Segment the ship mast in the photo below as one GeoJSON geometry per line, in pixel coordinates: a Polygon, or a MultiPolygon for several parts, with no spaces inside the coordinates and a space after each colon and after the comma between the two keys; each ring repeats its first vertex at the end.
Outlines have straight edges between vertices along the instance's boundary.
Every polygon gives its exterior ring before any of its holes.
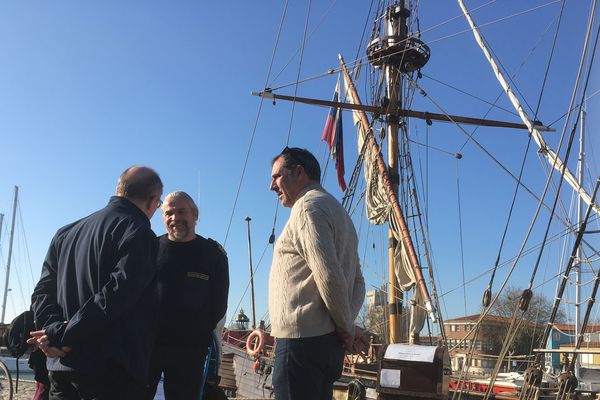
{"type": "MultiPolygon", "coordinates": [[[[583,255],[581,250],[578,246],[576,255],[575,276],[575,336],[578,337],[581,333],[581,278],[581,267],[583,255]]],[[[581,122],[579,144],[579,153],[577,175],[578,182],[580,187],[584,187],[584,176],[583,172],[585,159],[585,136],[586,114],[585,107],[583,107],[580,114],[581,118],[581,122]]],[[[577,225],[579,226],[582,222],[584,210],[584,203],[580,196],[577,200],[577,225]]],[[[580,361],[577,357],[575,365],[575,375],[576,377],[580,376],[580,361]]]]}
{"type": "MultiPolygon", "coordinates": [[[[393,193],[398,196],[399,175],[398,158],[399,145],[398,138],[400,123],[398,112],[403,106],[401,73],[416,71],[425,65],[429,58],[429,49],[423,43],[416,39],[408,37],[408,29],[407,20],[411,13],[404,5],[404,0],[397,3],[387,8],[384,17],[385,23],[382,35],[373,39],[367,49],[368,60],[376,68],[380,68],[384,73],[386,84],[386,97],[383,102],[387,104],[386,110],[388,149],[388,171],[391,181],[393,193]]],[[[389,286],[388,290],[389,310],[389,343],[398,343],[403,341],[401,321],[403,298],[396,275],[394,262],[396,249],[399,244],[390,228],[388,233],[389,243],[389,286]]],[[[411,240],[406,231],[403,235],[403,243],[409,254],[414,251],[411,240]]],[[[419,263],[415,255],[411,259],[414,268],[419,263]]],[[[410,341],[418,342],[418,336],[413,336],[410,341]]]]}
{"type": "MultiPolygon", "coordinates": [[[[403,302],[403,294],[399,289],[399,284],[395,272],[394,255],[399,244],[390,228],[388,232],[389,276],[389,287],[388,291],[389,303],[389,343],[398,343],[402,341],[401,318],[403,302]]],[[[388,115],[387,135],[388,141],[388,172],[391,179],[393,193],[398,196],[399,175],[398,160],[398,138],[399,120],[397,116],[388,115]]],[[[394,113],[398,108],[398,104],[402,102],[400,95],[402,83],[398,66],[391,62],[385,64],[384,68],[387,85],[387,96],[389,103],[389,112],[394,113]]],[[[404,42],[406,37],[405,27],[406,27],[404,15],[396,10],[388,9],[387,28],[392,37],[396,36],[400,42],[404,42]]]]}

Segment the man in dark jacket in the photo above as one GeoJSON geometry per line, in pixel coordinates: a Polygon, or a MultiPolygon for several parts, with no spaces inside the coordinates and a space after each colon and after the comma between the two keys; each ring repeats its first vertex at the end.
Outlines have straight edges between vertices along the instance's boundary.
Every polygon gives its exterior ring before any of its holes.
{"type": "Polygon", "coordinates": [[[164,373],[164,392],[167,400],[185,400],[200,399],[203,372],[207,349],[212,340],[212,332],[226,312],[229,285],[228,260],[224,250],[215,240],[205,238],[195,233],[195,227],[199,214],[198,209],[192,198],[184,192],[175,192],[166,196],[163,206],[163,220],[168,234],[159,237],[158,270],[158,282],[160,297],[159,328],[158,339],[154,349],[150,366],[150,389],[146,399],[153,399],[161,373],[164,373]]]}
{"type": "Polygon", "coordinates": [[[150,226],[150,219],[161,204],[162,182],[154,170],[140,165],[126,169],[119,179],[116,192],[106,207],[78,221],[59,229],[52,241],[43,265],[41,277],[32,294],[32,306],[38,331],[32,333],[31,343],[35,342],[48,357],[47,363],[51,385],[50,400],[75,399],[138,399],[143,397],[147,381],[149,358],[156,328],[156,310],[158,303],[156,280],[157,239],[150,226]]]}

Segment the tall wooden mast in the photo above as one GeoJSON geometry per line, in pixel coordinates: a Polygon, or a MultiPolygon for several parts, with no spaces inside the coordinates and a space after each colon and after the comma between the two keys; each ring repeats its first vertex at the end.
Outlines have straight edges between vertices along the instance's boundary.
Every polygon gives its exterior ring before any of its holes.
{"type": "MultiPolygon", "coordinates": [[[[385,77],[387,82],[387,94],[389,115],[387,115],[388,163],[388,170],[391,180],[393,192],[398,196],[399,175],[398,158],[398,140],[399,118],[394,115],[402,101],[400,71],[397,64],[389,62],[384,64],[385,77]]],[[[388,267],[389,279],[388,297],[389,305],[389,343],[398,343],[403,341],[401,318],[403,303],[403,294],[399,289],[399,284],[396,278],[394,258],[398,243],[391,229],[388,229],[388,247],[389,263],[388,267]]],[[[390,41],[395,41],[394,36],[400,41],[405,41],[406,35],[403,28],[404,17],[399,16],[397,10],[389,8],[386,17],[387,30],[391,37],[390,41]]]]}
{"type": "MultiPolygon", "coordinates": [[[[398,158],[399,145],[398,134],[400,123],[398,112],[403,106],[401,73],[415,71],[425,65],[429,58],[429,49],[423,43],[416,39],[408,37],[408,31],[407,20],[411,13],[404,5],[404,0],[399,0],[396,4],[389,7],[385,13],[383,31],[379,37],[373,38],[367,49],[367,53],[369,60],[376,68],[380,68],[384,73],[387,85],[385,102],[386,106],[388,152],[388,171],[391,181],[394,194],[398,196],[399,175],[398,158]]],[[[397,343],[403,341],[401,322],[402,305],[403,299],[396,276],[394,261],[396,249],[399,244],[390,229],[389,234],[389,286],[388,290],[389,310],[389,343],[397,343]]],[[[405,248],[412,249],[412,244],[404,241],[405,248]]]]}

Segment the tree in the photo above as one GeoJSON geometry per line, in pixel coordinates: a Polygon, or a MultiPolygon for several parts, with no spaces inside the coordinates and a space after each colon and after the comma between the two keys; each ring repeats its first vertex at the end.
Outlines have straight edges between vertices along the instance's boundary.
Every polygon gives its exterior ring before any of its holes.
{"type": "MultiPolygon", "coordinates": [[[[359,324],[362,325],[367,332],[367,334],[374,337],[375,343],[388,343],[388,330],[389,326],[388,321],[388,316],[386,312],[387,305],[371,305],[365,304],[359,316],[359,324]]],[[[403,312],[400,316],[400,324],[402,331],[400,334],[403,340],[407,340],[410,323],[410,307],[402,307],[403,312]]]]}
{"type": "MultiPolygon", "coordinates": [[[[550,300],[542,295],[534,294],[530,299],[528,308],[524,313],[517,332],[509,350],[512,354],[519,355],[529,355],[534,348],[542,347],[546,344],[540,343],[541,337],[551,315],[553,304],[550,300]]],[[[523,290],[513,287],[508,287],[500,296],[490,310],[490,314],[504,318],[508,321],[512,321],[513,316],[521,301],[523,293],[523,290]]],[[[499,345],[502,345],[511,323],[503,324],[501,328],[492,332],[488,332],[491,340],[499,345]]],[[[565,315],[563,310],[559,308],[554,322],[559,323],[564,323],[565,319],[565,315]]],[[[516,316],[521,316],[520,308],[516,316]]]]}
{"type": "Polygon", "coordinates": [[[369,307],[365,305],[360,316],[359,317],[366,331],[377,336],[381,340],[385,340],[387,336],[387,319],[385,313],[385,309],[383,305],[373,306],[369,307]]]}

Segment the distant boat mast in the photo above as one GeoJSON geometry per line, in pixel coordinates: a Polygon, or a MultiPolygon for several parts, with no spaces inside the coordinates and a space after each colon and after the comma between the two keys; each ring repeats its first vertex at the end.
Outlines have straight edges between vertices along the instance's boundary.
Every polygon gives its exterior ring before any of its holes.
{"type": "Polygon", "coordinates": [[[1,243],[1,238],[2,228],[4,216],[4,214],[0,213],[0,245],[1,243]]]}
{"type": "Polygon", "coordinates": [[[13,244],[15,223],[16,217],[16,209],[18,198],[18,186],[15,186],[13,206],[12,214],[11,229],[9,243],[8,257],[6,271],[6,275],[4,292],[3,299],[2,310],[2,314],[0,322],[4,324],[5,320],[6,306],[8,290],[10,271],[10,267],[12,255],[12,250],[13,244]]]}
{"type": "Polygon", "coordinates": [[[248,249],[249,259],[250,275],[251,295],[252,317],[252,329],[256,329],[256,321],[255,302],[254,289],[253,270],[252,259],[251,242],[250,225],[251,217],[247,216],[245,219],[246,223],[247,221],[248,249]]]}

